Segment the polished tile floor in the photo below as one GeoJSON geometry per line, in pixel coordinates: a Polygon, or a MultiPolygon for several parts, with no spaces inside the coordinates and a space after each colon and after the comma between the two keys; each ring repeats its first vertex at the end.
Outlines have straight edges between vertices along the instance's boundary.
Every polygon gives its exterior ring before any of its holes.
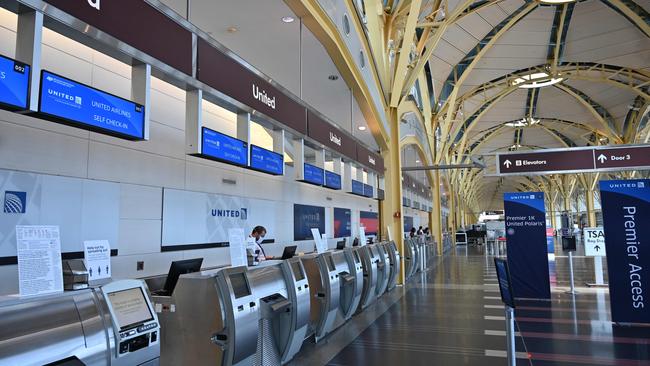
{"type": "MultiPolygon", "coordinates": [[[[500,300],[491,256],[484,256],[483,247],[460,247],[437,259],[433,268],[407,284],[382,297],[377,304],[358,316],[318,345],[307,344],[292,365],[323,365],[336,366],[381,365],[415,366],[422,365],[506,365],[505,314],[500,300]]],[[[609,319],[609,305],[607,291],[602,289],[579,288],[575,297],[564,292],[566,288],[553,286],[552,301],[523,301],[516,313],[518,331],[516,341],[518,365],[650,365],[650,327],[638,328],[613,326],[609,319]]],[[[565,263],[557,261],[550,266],[560,279],[566,274],[565,263]]],[[[575,265],[581,271],[583,264],[575,265]]]]}

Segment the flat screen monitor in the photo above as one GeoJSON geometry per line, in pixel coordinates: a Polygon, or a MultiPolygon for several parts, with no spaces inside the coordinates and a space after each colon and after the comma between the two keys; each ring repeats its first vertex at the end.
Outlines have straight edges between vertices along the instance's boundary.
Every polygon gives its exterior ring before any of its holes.
{"type": "Polygon", "coordinates": [[[284,163],[284,155],[265,149],[255,145],[251,145],[250,154],[250,168],[259,171],[275,175],[283,175],[284,163]]]}
{"type": "Polygon", "coordinates": [[[330,188],[336,190],[340,190],[342,187],[341,177],[340,175],[333,172],[327,171],[325,171],[325,187],[330,188]]]}
{"type": "Polygon", "coordinates": [[[241,166],[246,166],[248,163],[248,146],[246,142],[237,139],[203,126],[202,131],[201,155],[207,158],[230,164],[241,166]]]}
{"type": "Polygon", "coordinates": [[[108,301],[110,302],[115,320],[121,331],[135,327],[145,322],[153,320],[153,316],[141,287],[137,287],[129,289],[113,292],[107,294],[108,301]]]}
{"type": "Polygon", "coordinates": [[[26,110],[28,106],[29,83],[31,66],[0,55],[0,108],[11,110],[26,110]]]}
{"type": "Polygon", "coordinates": [[[455,238],[456,244],[467,244],[467,234],[464,232],[458,232],[455,234],[455,238]]]}
{"type": "Polygon", "coordinates": [[[576,238],[573,236],[563,236],[562,239],[562,247],[564,251],[576,251],[576,238]]]}
{"type": "Polygon", "coordinates": [[[346,244],[346,240],[344,239],[337,242],[337,250],[341,250],[345,248],[346,244]]]}
{"type": "Polygon", "coordinates": [[[311,164],[305,163],[304,166],[304,181],[316,185],[324,185],[324,170],[311,164]]]}
{"type": "Polygon", "coordinates": [[[229,278],[231,283],[232,289],[236,299],[247,296],[251,296],[251,292],[246,275],[246,274],[242,272],[237,273],[229,274],[229,278]]]}
{"type": "Polygon", "coordinates": [[[183,274],[196,272],[200,271],[203,259],[204,258],[196,258],[192,259],[177,261],[172,261],[167,278],[163,290],[165,295],[170,296],[172,295],[179,278],[183,274]]]}
{"type": "Polygon", "coordinates": [[[364,184],[363,187],[364,191],[363,195],[367,197],[372,198],[374,195],[374,190],[372,186],[367,184],[364,184]]]}
{"type": "Polygon", "coordinates": [[[351,193],[363,196],[364,194],[364,185],[363,183],[356,180],[352,180],[351,191],[351,193]]]}
{"type": "Polygon", "coordinates": [[[304,271],[303,270],[301,266],[299,261],[295,261],[291,262],[290,265],[296,281],[301,281],[305,279],[304,271]]]}
{"type": "Polygon", "coordinates": [[[295,254],[297,247],[297,246],[293,245],[295,246],[286,246],[283,251],[283,253],[281,259],[284,260],[292,258],[295,254]]]}
{"type": "Polygon", "coordinates": [[[85,85],[44,70],[42,70],[39,103],[39,112],[45,118],[58,122],[98,132],[132,140],[144,140],[144,118],[145,114],[144,106],[85,85]]]}

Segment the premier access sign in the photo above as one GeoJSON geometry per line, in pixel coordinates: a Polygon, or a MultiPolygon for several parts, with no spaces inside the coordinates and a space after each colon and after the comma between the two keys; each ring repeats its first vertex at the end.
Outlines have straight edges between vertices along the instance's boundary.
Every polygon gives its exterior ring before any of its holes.
{"type": "Polygon", "coordinates": [[[650,145],[623,145],[619,146],[595,147],[539,150],[526,152],[499,153],[496,158],[497,168],[497,175],[528,175],[558,173],[633,170],[650,169],[650,145]]]}

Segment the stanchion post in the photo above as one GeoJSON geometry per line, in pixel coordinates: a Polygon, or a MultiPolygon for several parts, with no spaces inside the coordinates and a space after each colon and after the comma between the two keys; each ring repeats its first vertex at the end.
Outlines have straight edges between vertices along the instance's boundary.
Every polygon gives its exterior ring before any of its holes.
{"type": "Polygon", "coordinates": [[[573,260],[573,256],[572,251],[569,251],[569,260],[570,280],[570,290],[568,293],[572,294],[576,294],[574,282],[574,277],[573,260]]]}
{"type": "Polygon", "coordinates": [[[514,309],[509,306],[505,306],[506,320],[507,342],[507,357],[509,366],[516,366],[516,357],[515,336],[514,313],[514,309]]]}

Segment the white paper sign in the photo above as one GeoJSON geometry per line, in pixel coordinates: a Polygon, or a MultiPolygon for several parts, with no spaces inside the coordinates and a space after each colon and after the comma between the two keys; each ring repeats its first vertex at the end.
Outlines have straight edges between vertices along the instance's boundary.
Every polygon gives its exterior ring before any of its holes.
{"type": "Polygon", "coordinates": [[[361,246],[365,246],[367,244],[367,240],[365,232],[365,228],[364,227],[360,227],[359,229],[360,239],[360,244],[361,246]]]}
{"type": "Polygon", "coordinates": [[[256,251],[256,242],[255,238],[251,237],[247,237],[249,238],[246,238],[245,245],[247,250],[250,250],[254,252],[255,249],[256,251]]]}
{"type": "Polygon", "coordinates": [[[322,237],[318,228],[311,228],[312,235],[314,239],[315,240],[317,253],[323,253],[327,250],[327,246],[326,241],[324,241],[322,237]]]}
{"type": "Polygon", "coordinates": [[[17,250],[19,278],[19,291],[21,296],[28,296],[44,294],[63,291],[63,280],[61,256],[60,233],[58,226],[16,226],[17,250]]]}
{"type": "Polygon", "coordinates": [[[585,241],[585,256],[606,256],[604,231],[602,227],[597,227],[595,228],[584,228],[583,234],[585,241]]]}
{"type": "Polygon", "coordinates": [[[392,236],[392,232],[391,231],[390,226],[387,225],[387,232],[388,240],[391,241],[393,240],[392,236]]]}
{"type": "Polygon", "coordinates": [[[228,228],[229,245],[231,265],[234,266],[247,266],[248,262],[247,260],[245,235],[243,229],[239,228],[228,228]]]}
{"type": "Polygon", "coordinates": [[[84,241],[84,255],[86,267],[89,275],[89,280],[97,280],[111,277],[110,245],[108,240],[94,240],[90,241],[84,241]]]}

